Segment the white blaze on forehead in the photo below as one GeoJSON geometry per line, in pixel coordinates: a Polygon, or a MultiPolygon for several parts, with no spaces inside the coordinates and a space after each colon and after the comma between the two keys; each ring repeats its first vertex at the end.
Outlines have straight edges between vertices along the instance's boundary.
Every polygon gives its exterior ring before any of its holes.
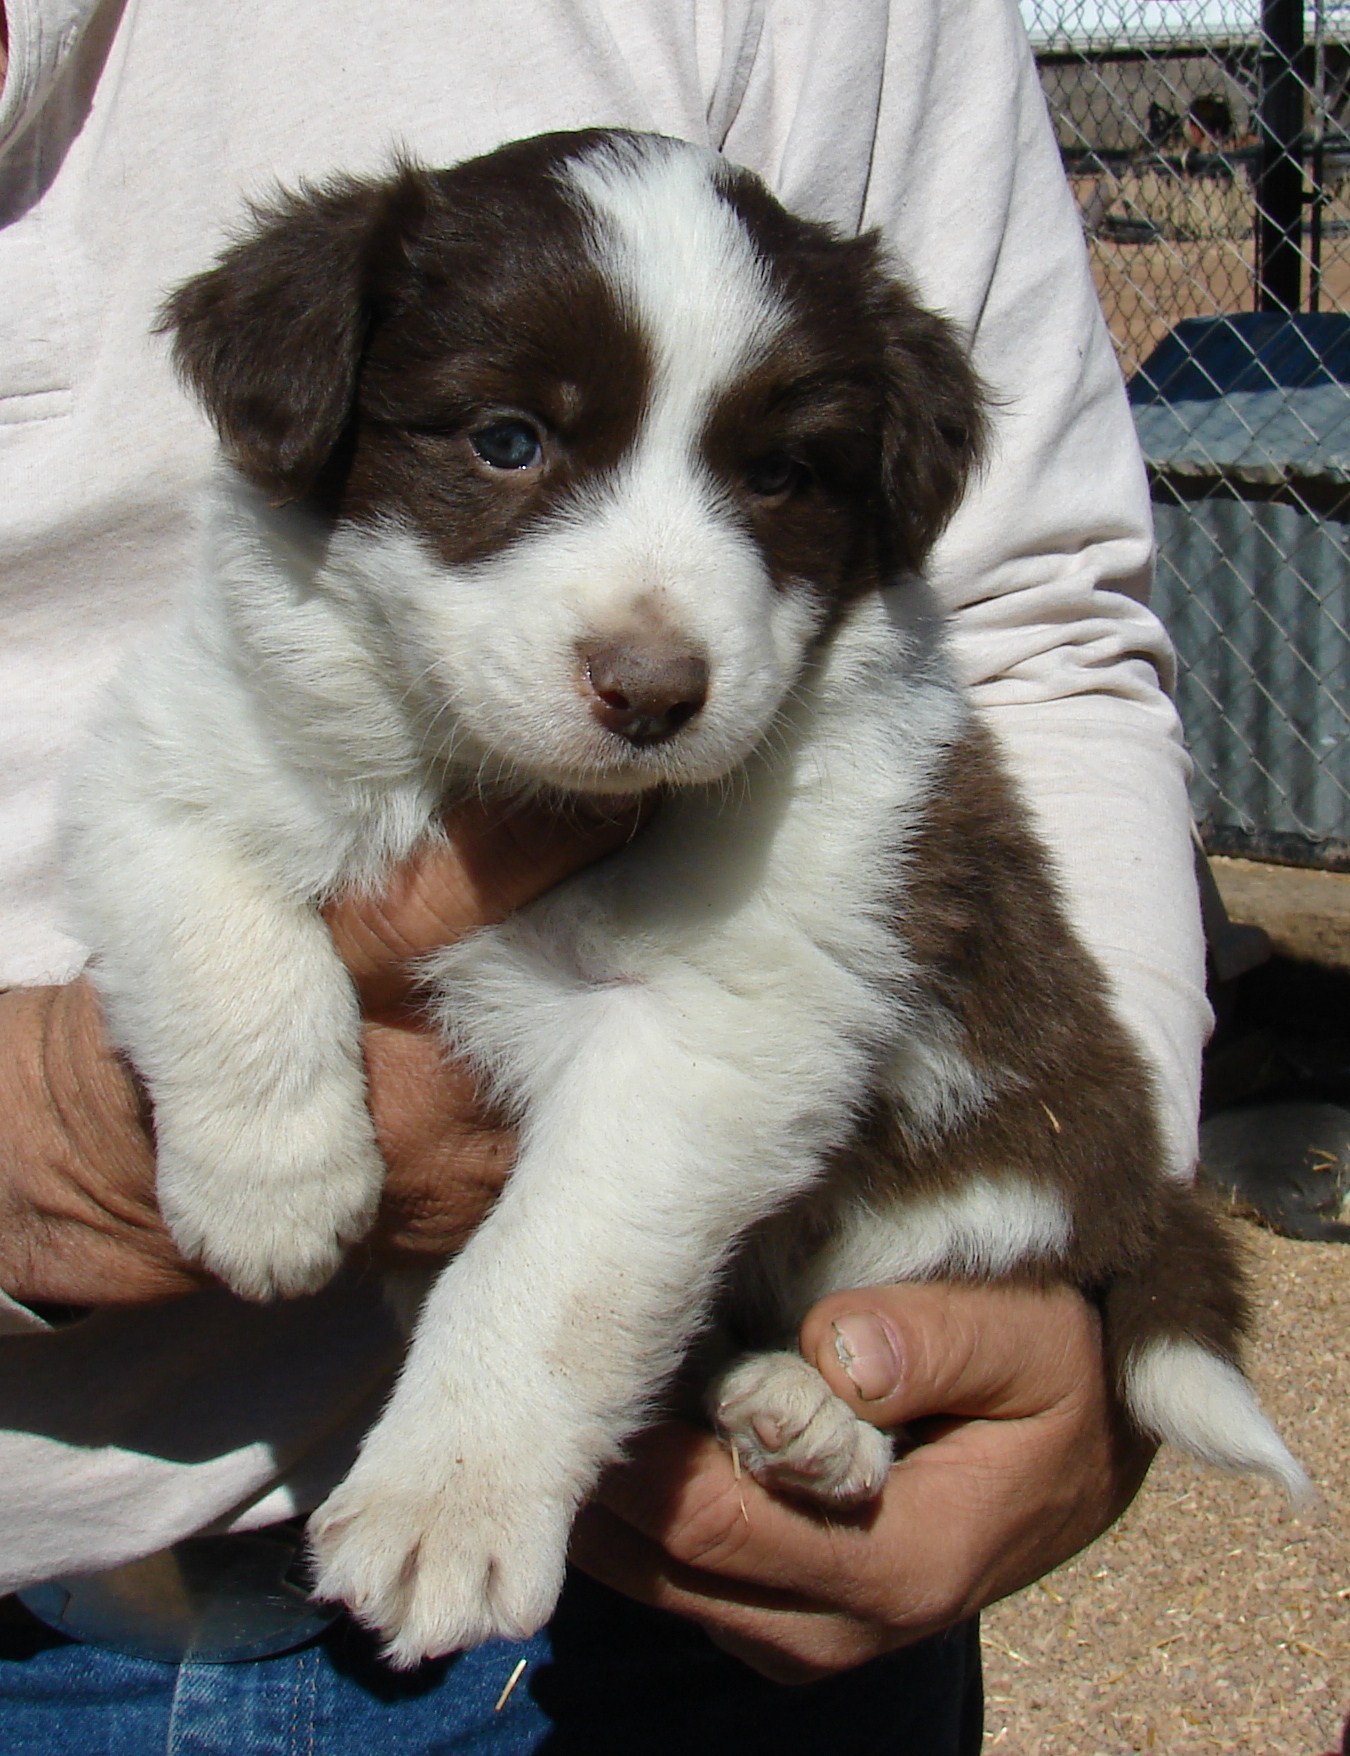
{"type": "Polygon", "coordinates": [[[788,313],[738,216],[716,190],[716,155],[683,143],[662,141],[609,146],[567,164],[565,176],[594,214],[602,268],[640,328],[653,358],[653,387],[645,434],[650,442],[660,434],[688,448],[693,444],[716,397],[754,364],[787,321],[788,313]]]}

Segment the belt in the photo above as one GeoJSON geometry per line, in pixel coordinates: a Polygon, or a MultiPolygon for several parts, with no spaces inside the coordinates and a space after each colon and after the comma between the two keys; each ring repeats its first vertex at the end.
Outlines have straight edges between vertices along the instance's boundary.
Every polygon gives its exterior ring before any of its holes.
{"type": "Polygon", "coordinates": [[[292,1650],[321,1634],[340,1614],[340,1606],[315,1603],[310,1596],[300,1519],[256,1532],[190,1538],[148,1557],[102,1572],[48,1581],[18,1593],[20,1603],[50,1628],[73,1639],[152,1661],[222,1664],[260,1658],[292,1650]]]}

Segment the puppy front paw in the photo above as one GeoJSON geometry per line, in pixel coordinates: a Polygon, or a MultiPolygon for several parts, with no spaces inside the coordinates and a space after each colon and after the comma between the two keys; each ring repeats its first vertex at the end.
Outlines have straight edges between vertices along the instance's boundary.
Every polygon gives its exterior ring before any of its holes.
{"type": "Polygon", "coordinates": [[[309,1534],[316,1565],[316,1596],[345,1603],[356,1617],[386,1640],[385,1656],[395,1668],[411,1668],[423,1660],[499,1638],[524,1639],[548,1622],[562,1589],[571,1510],[536,1494],[505,1472],[483,1472],[454,1456],[451,1440],[448,1467],[429,1471],[375,1466],[362,1461],[310,1519],[309,1534]]]}
{"type": "Polygon", "coordinates": [[[744,1355],[714,1378],[707,1395],[708,1410],[718,1432],[757,1480],[770,1489],[803,1495],[834,1506],[855,1505],[874,1499],[881,1491],[894,1454],[890,1437],[859,1418],[831,1389],[815,1368],[794,1352],[766,1352],[744,1355]]]}
{"type": "Polygon", "coordinates": [[[206,1267],[242,1298],[261,1300],[315,1292],[334,1275],[348,1246],[363,1236],[373,1222],[385,1174],[368,1113],[358,1094],[357,1102],[314,1104],[282,1117],[265,1108],[185,1123],[169,1106],[157,1106],[157,1195],[165,1222],[181,1253],[206,1267]]]}

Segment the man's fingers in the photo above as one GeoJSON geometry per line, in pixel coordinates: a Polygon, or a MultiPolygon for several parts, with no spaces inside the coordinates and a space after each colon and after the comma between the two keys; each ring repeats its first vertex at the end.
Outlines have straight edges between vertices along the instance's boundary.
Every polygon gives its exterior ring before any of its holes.
{"type": "Polygon", "coordinates": [[[872,1657],[893,1643],[847,1616],[824,1611],[807,1599],[730,1582],[675,1561],[657,1542],[645,1536],[600,1504],[585,1507],[574,1527],[569,1559],[593,1578],[628,1597],[698,1622],[716,1644],[774,1682],[798,1684],[819,1679],[872,1657]]]}
{"type": "MultiPolygon", "coordinates": [[[[611,1534],[605,1549],[590,1535],[590,1547],[573,1550],[580,1565],[620,1590],[743,1639],[783,1646],[794,1618],[825,1618],[842,1623],[822,1646],[822,1629],[811,1630],[810,1646],[820,1660],[843,1639],[880,1648],[910,1643],[957,1621],[977,1606],[1006,1531],[1021,1570],[1023,1512],[1004,1501],[1020,1500],[1033,1510],[1045,1500],[1025,1478],[1021,1444],[991,1459],[987,1446],[958,1432],[905,1456],[891,1472],[880,1502],[854,1514],[833,1514],[769,1492],[741,1473],[715,1440],[671,1423],[638,1440],[631,1463],[607,1474],[597,1500],[630,1534],[626,1541],[611,1534]]],[[[805,1652],[801,1630],[787,1645],[798,1660],[805,1652]]],[[[1029,1509],[1024,1520],[1034,1527],[1037,1513],[1029,1509]]]]}
{"type": "Polygon", "coordinates": [[[829,1515],[810,1504],[770,1493],[737,1467],[725,1447],[712,1435],[673,1421],[640,1435],[630,1446],[630,1461],[606,1474],[596,1498],[637,1532],[661,1545],[668,1558],[682,1568],[717,1576],[724,1590],[755,1604],[795,1603],[800,1592],[815,1592],[821,1580],[850,1577],[866,1549],[874,1512],[829,1515]]]}
{"type": "Polygon", "coordinates": [[[1099,1347],[1097,1316],[1074,1290],[937,1285],[893,1286],[834,1294],[814,1307],[803,1323],[799,1345],[837,1394],[872,1424],[887,1429],[932,1416],[1014,1419],[1044,1411],[1082,1389],[1080,1366],[1086,1350],[1094,1356],[1099,1347]]]}
{"type": "Polygon", "coordinates": [[[719,1624],[752,1638],[763,1623],[756,1611],[844,1615],[886,1634],[888,1645],[908,1643],[962,1619],[984,1603],[1029,1582],[1070,1555],[1118,1510],[1108,1461],[1073,1415],[1006,1422],[957,1422],[935,1442],[917,1446],[893,1466],[878,1503],[853,1515],[832,1515],[768,1492],[744,1475],[737,1479],[731,1461],[713,1439],[694,1434],[682,1439],[665,1427],[642,1441],[632,1463],[608,1475],[599,1492],[600,1505],[664,1553],[636,1567],[632,1556],[616,1550],[601,1578],[646,1600],[691,1614],[701,1598],[705,1620],[714,1604],[740,1606],[719,1624]]]}
{"type": "Polygon", "coordinates": [[[630,1463],[608,1473],[579,1526],[575,1559],[588,1571],[631,1596],[696,1618],[720,1644],[782,1681],[829,1672],[943,1629],[1045,1573],[1098,1534],[1127,1503],[1146,1466],[1148,1447],[1131,1437],[1114,1409],[1104,1376],[1097,1316],[1070,1290],[911,1286],[839,1294],[815,1307],[802,1329],[804,1348],[859,1413],[881,1425],[924,1422],[924,1438],[894,1464],[878,1502],[852,1515],[831,1514],[764,1491],[708,1433],[673,1421],[635,1440],[630,1463]]]}
{"type": "Polygon", "coordinates": [[[555,813],[534,802],[464,803],[446,817],[445,838],[426,845],[394,873],[379,896],[341,898],[325,911],[337,948],[369,1004],[389,998],[380,988],[409,960],[478,928],[494,924],[565,878],[623,844],[639,827],[644,811],[637,802],[625,799],[555,813]]]}
{"type": "Polygon", "coordinates": [[[569,1554],[572,1561],[596,1578],[637,1599],[683,1614],[714,1602],[756,1613],[771,1610],[799,1613],[805,1600],[762,1582],[709,1572],[677,1557],[658,1540],[599,1501],[586,1507],[575,1522],[569,1554]]]}

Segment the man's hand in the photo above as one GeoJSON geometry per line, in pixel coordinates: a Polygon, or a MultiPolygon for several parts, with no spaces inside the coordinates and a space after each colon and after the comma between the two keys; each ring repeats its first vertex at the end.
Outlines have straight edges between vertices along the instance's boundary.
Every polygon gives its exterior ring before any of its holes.
{"type": "Polygon", "coordinates": [[[493,924],[633,836],[640,820],[639,805],[610,800],[597,815],[558,817],[538,807],[501,810],[466,804],[449,818],[446,842],[429,847],[399,871],[379,897],[341,903],[326,912],[336,945],[354,979],[365,1016],[364,1048],[369,1100],[387,1173],[384,1200],[375,1229],[363,1246],[383,1265],[400,1266],[443,1260],[460,1249],[488,1209],[515,1160],[515,1133],[483,1105],[470,1073],[446,1058],[441,1042],[425,1027],[410,969],[412,960],[481,926],[493,924]]]}
{"type": "Polygon", "coordinates": [[[710,1434],[671,1421],[638,1439],[629,1462],[611,1472],[574,1531],[572,1559],[591,1575],[627,1594],[696,1619],[717,1643],[775,1681],[807,1681],[834,1673],[943,1629],[1036,1579],[1088,1544],[1124,1510],[1142,1482],[1153,1450],[1128,1429],[1107,1385],[1096,1313],[1073,1291],[916,1284],[832,1295],[809,1313],[800,1335],[802,1352],[861,1416],[884,1428],[908,1426],[920,1442],[893,1467],[879,1502],[861,1514],[834,1516],[759,1488],[710,1434]],[[847,1375],[840,1353],[850,1356],[865,1396],[847,1375]]]}
{"type": "MultiPolygon", "coordinates": [[[[621,805],[601,816],[560,818],[539,807],[492,808],[468,804],[451,814],[445,840],[429,847],[396,874],[380,897],[337,903],[326,912],[334,941],[357,986],[366,1020],[364,1043],[370,1102],[388,1171],[385,1204],[368,1248],[378,1259],[404,1263],[451,1255],[481,1218],[511,1166],[515,1146],[510,1132],[480,1106],[471,1078],[449,1062],[419,1019],[407,963],[418,954],[496,921],[626,840],[637,824],[637,811],[621,805]]],[[[155,1204],[152,1120],[133,1074],[107,1043],[96,992],[83,978],[66,985],[0,994],[0,1287],[19,1300],[75,1305],[132,1304],[167,1298],[210,1284],[210,1276],[178,1255],[155,1204]]]]}

